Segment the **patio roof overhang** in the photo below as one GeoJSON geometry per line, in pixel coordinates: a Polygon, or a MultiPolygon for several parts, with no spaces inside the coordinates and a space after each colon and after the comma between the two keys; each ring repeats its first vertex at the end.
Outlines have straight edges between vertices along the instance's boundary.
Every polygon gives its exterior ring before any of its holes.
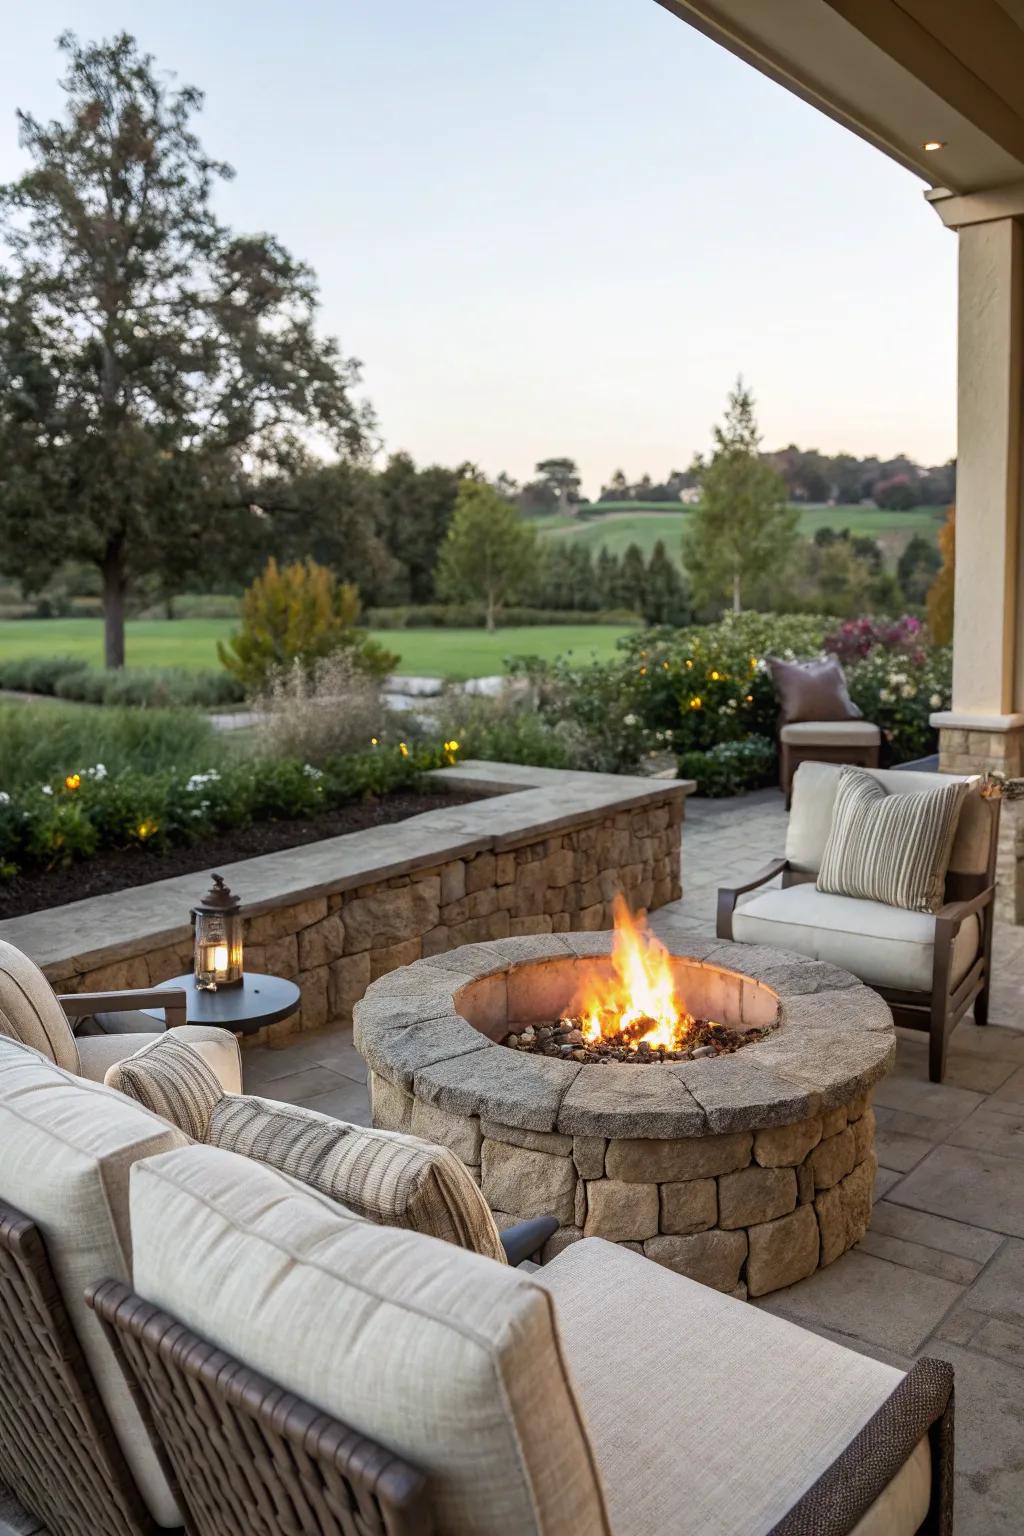
{"type": "Polygon", "coordinates": [[[926,182],[925,195],[959,242],[958,329],[958,464],[953,703],[950,711],[937,716],[943,767],[956,772],[996,767],[1017,776],[1024,772],[1024,318],[1024,0],[658,0],[665,8],[878,148],[926,182]]]}

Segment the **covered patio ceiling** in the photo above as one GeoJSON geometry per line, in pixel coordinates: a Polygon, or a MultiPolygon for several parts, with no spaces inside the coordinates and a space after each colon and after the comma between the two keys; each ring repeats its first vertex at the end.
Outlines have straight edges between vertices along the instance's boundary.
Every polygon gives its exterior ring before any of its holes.
{"type": "Polygon", "coordinates": [[[796,0],[658,0],[667,9],[882,150],[927,182],[945,220],[947,196],[962,207],[962,196],[1001,188],[1000,213],[1024,209],[1024,0],[796,0]]]}

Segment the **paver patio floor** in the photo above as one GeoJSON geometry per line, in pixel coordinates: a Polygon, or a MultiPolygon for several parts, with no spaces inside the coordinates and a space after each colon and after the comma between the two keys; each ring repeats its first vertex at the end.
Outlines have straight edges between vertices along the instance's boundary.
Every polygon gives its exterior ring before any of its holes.
{"type": "MultiPolygon", "coordinates": [[[[857,1248],[814,1276],[757,1304],[866,1353],[903,1367],[924,1354],[950,1359],[956,1370],[957,1536],[1020,1536],[1024,1529],[1024,929],[998,928],[989,1026],[983,1029],[964,1021],[951,1039],[946,1082],[928,1083],[926,1036],[901,1030],[895,1069],[875,1092],[880,1167],[872,1227],[857,1248]]],[[[786,818],[780,794],[767,790],[734,802],[690,802],[683,834],[683,899],[656,913],[651,924],[663,939],[685,948],[686,936],[713,933],[716,887],[751,873],[783,850],[786,818]]],[[[245,1053],[247,1091],[304,1105],[347,1120],[369,1123],[366,1071],[347,1030],[312,1035],[280,1048],[245,1053]]]]}

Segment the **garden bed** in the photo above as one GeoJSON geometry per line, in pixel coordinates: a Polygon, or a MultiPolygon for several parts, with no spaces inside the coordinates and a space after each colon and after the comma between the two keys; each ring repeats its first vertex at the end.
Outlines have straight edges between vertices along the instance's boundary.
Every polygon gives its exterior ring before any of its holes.
{"type": "Polygon", "coordinates": [[[88,861],[64,868],[30,871],[0,883],[0,918],[13,917],[191,872],[205,872],[225,864],[379,826],[393,824],[438,808],[471,803],[478,797],[474,794],[423,790],[398,790],[393,794],[356,801],[322,816],[268,821],[230,830],[190,845],[159,850],[142,846],[100,854],[88,861]]]}

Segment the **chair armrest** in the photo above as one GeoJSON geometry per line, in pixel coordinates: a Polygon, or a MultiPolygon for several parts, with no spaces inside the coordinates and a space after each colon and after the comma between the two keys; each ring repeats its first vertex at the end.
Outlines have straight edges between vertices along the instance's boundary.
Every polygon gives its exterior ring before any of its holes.
{"type": "Polygon", "coordinates": [[[150,1008],[160,1008],[164,1010],[167,1029],[185,1024],[187,1015],[187,995],[184,989],[151,988],[108,992],[85,992],[58,996],[58,1001],[69,1018],[83,1017],[100,1012],[122,1012],[150,1008]]]}
{"type": "Polygon", "coordinates": [[[744,883],[733,887],[720,887],[718,891],[716,931],[718,938],[732,940],[732,918],[739,896],[759,887],[781,874],[788,868],[788,860],[783,856],[774,859],[754,876],[744,883]]]}
{"type": "Polygon", "coordinates": [[[559,1228],[559,1220],[551,1215],[521,1222],[509,1228],[500,1234],[500,1239],[510,1266],[515,1267],[533,1256],[559,1228]]]}
{"type": "Polygon", "coordinates": [[[994,900],[996,888],[994,884],[987,887],[973,897],[944,903],[936,912],[936,924],[941,923],[948,926],[955,933],[968,917],[980,912],[994,900]]]}
{"type": "Polygon", "coordinates": [[[932,1469],[932,1498],[927,1517],[919,1529],[919,1536],[953,1536],[953,1368],[947,1362],[926,1357],[918,1361],[857,1435],[775,1526],[769,1536],[847,1536],[902,1468],[926,1434],[930,1441],[932,1469]]]}

